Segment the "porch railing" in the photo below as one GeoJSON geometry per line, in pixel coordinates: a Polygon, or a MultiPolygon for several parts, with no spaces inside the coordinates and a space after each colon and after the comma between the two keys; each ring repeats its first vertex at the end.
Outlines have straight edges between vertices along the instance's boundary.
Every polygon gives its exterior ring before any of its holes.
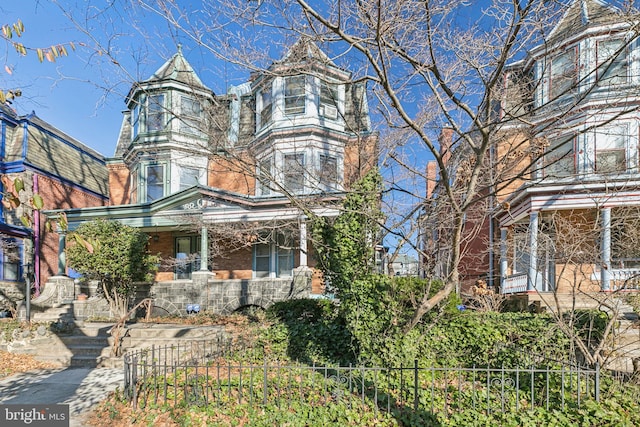
{"type": "Polygon", "coordinates": [[[501,291],[502,294],[511,294],[515,293],[526,292],[527,290],[528,277],[526,273],[517,274],[503,278],[502,282],[501,291]]]}

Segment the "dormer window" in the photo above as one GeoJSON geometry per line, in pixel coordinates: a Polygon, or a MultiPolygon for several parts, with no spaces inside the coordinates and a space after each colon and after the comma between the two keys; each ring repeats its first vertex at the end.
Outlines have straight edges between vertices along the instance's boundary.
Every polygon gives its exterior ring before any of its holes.
{"type": "Polygon", "coordinates": [[[575,89],[578,81],[577,64],[577,47],[572,47],[554,57],[551,62],[550,77],[550,98],[553,99],[560,97],[575,89]]]}
{"type": "Polygon", "coordinates": [[[612,40],[602,40],[597,42],[597,62],[598,70],[597,74],[599,84],[604,85],[618,85],[628,83],[627,62],[627,54],[625,41],[620,39],[614,39],[612,40]]]}
{"type": "Polygon", "coordinates": [[[322,81],[320,87],[319,115],[322,117],[334,120],[338,118],[338,85],[322,81]]]}
{"type": "Polygon", "coordinates": [[[319,172],[318,176],[322,191],[328,191],[336,190],[339,182],[338,177],[338,160],[335,156],[320,154],[319,159],[319,172]]]}
{"type": "Polygon", "coordinates": [[[180,96],[181,104],[180,132],[197,136],[205,136],[202,130],[203,110],[201,103],[197,100],[188,96],[180,96]]]}
{"type": "Polygon", "coordinates": [[[306,92],[305,87],[306,79],[304,75],[296,76],[287,77],[283,80],[285,84],[284,93],[285,115],[297,115],[305,113],[305,104],[306,98],[305,94],[306,92]]]}

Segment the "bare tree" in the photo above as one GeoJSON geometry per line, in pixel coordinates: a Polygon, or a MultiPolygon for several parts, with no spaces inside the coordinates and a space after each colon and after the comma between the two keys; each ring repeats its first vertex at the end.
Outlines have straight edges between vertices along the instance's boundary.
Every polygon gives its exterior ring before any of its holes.
{"type": "MultiPolygon", "coordinates": [[[[118,14],[160,17],[173,38],[195,44],[212,56],[236,67],[256,71],[277,73],[279,69],[271,67],[273,52],[304,38],[314,41],[330,54],[331,59],[354,71],[355,80],[367,82],[381,133],[380,152],[387,190],[383,199],[388,208],[388,223],[382,225],[388,239],[397,239],[397,246],[408,246],[426,260],[434,256],[442,260],[439,274],[446,285],[432,297],[427,290],[416,304],[414,314],[404,329],[414,328],[424,316],[460,286],[463,257],[489,220],[488,213],[497,209],[510,213],[506,195],[523,184],[534,180],[544,167],[548,174],[556,164],[558,171],[567,157],[568,141],[552,141],[548,135],[568,127],[571,115],[616,65],[613,59],[601,62],[600,68],[579,79],[567,74],[558,78],[560,83],[549,96],[534,103],[533,99],[553,70],[537,73],[523,65],[530,49],[551,49],[559,42],[552,26],[572,7],[558,1],[504,1],[470,2],[465,0],[317,2],[286,0],[271,2],[237,0],[203,1],[197,10],[186,7],[176,0],[131,0],[118,14]],[[428,198],[425,189],[435,177],[426,173],[429,160],[434,160],[437,174],[436,198],[428,198]],[[436,249],[423,246],[424,234],[435,235],[436,249]],[[449,129],[448,141],[438,140],[443,128],[449,129]],[[589,86],[573,97],[577,86],[589,86]]],[[[621,10],[617,16],[619,22],[626,22],[627,44],[613,48],[612,59],[638,35],[631,10],[621,10]]],[[[256,164],[238,159],[226,165],[238,168],[241,174],[256,175],[256,164]]],[[[624,107],[597,125],[583,127],[582,132],[589,132],[636,108],[624,107]]],[[[102,44],[101,52],[117,61],[118,51],[112,46],[102,44]]],[[[304,208],[304,203],[294,196],[291,201],[304,208]]],[[[76,23],[92,18],[86,12],[76,23]]]]}

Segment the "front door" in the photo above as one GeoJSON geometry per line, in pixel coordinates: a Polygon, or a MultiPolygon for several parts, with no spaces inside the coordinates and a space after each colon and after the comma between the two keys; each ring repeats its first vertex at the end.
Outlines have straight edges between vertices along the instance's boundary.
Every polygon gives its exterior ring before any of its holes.
{"type": "Polygon", "coordinates": [[[175,279],[191,279],[191,273],[200,269],[200,258],[199,254],[200,244],[200,236],[183,236],[175,238],[175,260],[176,258],[175,275],[175,279]]]}

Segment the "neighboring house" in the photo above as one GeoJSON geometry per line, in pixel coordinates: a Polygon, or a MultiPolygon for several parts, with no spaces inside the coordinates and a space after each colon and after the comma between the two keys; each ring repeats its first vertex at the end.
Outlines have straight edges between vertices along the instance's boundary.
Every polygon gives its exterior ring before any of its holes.
{"type": "Polygon", "coordinates": [[[418,267],[419,267],[417,259],[406,254],[399,254],[390,264],[389,268],[395,276],[418,276],[419,271],[418,267]]]}
{"type": "Polygon", "coordinates": [[[608,291],[637,288],[635,278],[640,272],[640,246],[636,238],[640,224],[640,165],[639,161],[640,115],[640,43],[630,16],[599,0],[573,1],[542,45],[531,49],[523,60],[509,67],[505,75],[505,94],[499,105],[503,134],[493,153],[496,170],[507,155],[517,157],[523,167],[512,171],[513,182],[498,191],[484,211],[488,214],[466,258],[474,272],[484,271],[485,275],[466,276],[467,280],[484,279],[499,287],[503,294],[531,294],[542,292],[608,291]]]}
{"type": "MultiPolygon", "coordinates": [[[[182,310],[186,302],[197,302],[212,309],[223,303],[225,312],[239,305],[261,304],[247,295],[253,288],[278,283],[289,290],[295,277],[300,275],[309,286],[307,290],[318,294],[323,292],[321,276],[314,274],[311,288],[311,275],[315,262],[307,224],[308,216],[337,216],[340,211],[340,202],[353,182],[377,164],[377,137],[371,130],[365,86],[352,81],[348,71],[339,68],[313,43],[301,40],[265,72],[252,75],[250,81],[229,89],[226,95],[217,95],[204,85],[180,49],[148,79],[134,84],[126,99],[126,109],[114,158],[108,160],[111,206],[65,210],[70,231],[89,219],[108,218],[139,228],[150,235],[149,251],[160,254],[163,260],[153,286],[157,304],[169,311],[182,310]],[[207,284],[215,283],[229,289],[238,285],[238,295],[224,297],[225,301],[215,301],[207,284]],[[191,291],[198,287],[189,301],[184,300],[185,285],[191,291]]],[[[54,219],[60,212],[47,212],[54,219]]]]}
{"type": "Polygon", "coordinates": [[[7,105],[0,105],[0,173],[9,180],[2,185],[3,202],[0,206],[0,234],[2,241],[0,263],[0,295],[6,295],[15,301],[24,298],[24,268],[32,269],[34,283],[37,293],[51,276],[60,273],[57,258],[59,243],[57,235],[46,231],[45,219],[37,209],[33,209],[30,200],[35,192],[42,197],[45,209],[63,209],[90,206],[100,206],[108,203],[108,173],[104,157],[100,154],[37,117],[34,113],[21,117],[7,105]],[[24,182],[24,189],[19,192],[20,206],[10,206],[8,193],[11,189],[5,187],[17,181],[24,182]]]}

